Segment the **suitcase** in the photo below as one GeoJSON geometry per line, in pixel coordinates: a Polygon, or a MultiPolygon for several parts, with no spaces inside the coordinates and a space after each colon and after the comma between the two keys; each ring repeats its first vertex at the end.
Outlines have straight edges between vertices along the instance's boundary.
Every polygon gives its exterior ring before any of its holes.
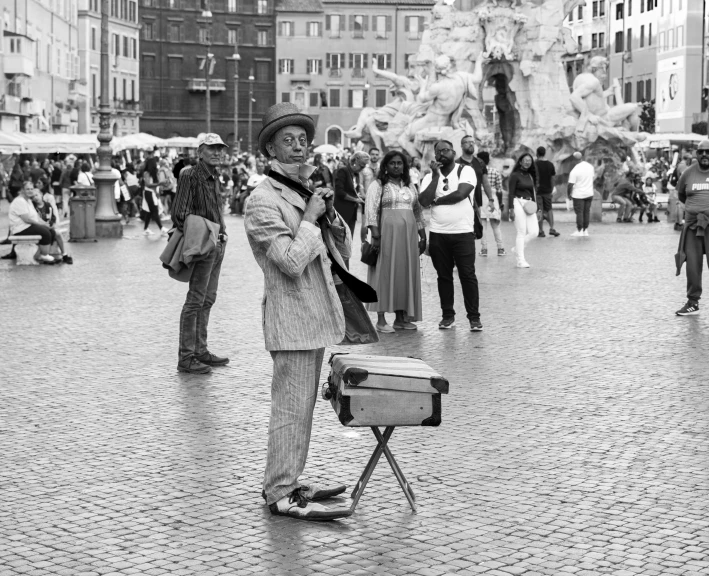
{"type": "Polygon", "coordinates": [[[360,354],[334,353],[330,359],[331,371],[322,396],[329,399],[342,424],[349,427],[370,426],[438,426],[441,422],[441,394],[448,394],[449,382],[419,358],[377,356],[360,354]]]}

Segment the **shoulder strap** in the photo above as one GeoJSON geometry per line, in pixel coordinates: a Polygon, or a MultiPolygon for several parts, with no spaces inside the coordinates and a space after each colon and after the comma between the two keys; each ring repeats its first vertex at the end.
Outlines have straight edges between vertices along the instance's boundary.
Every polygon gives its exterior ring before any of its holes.
{"type": "MultiPolygon", "coordinates": [[[[477,202],[475,198],[475,197],[474,189],[468,197],[469,200],[472,206],[473,206],[474,212],[477,212],[478,208],[477,202]]],[[[462,164],[458,164],[457,175],[459,181],[460,177],[460,176],[464,167],[464,165],[462,164]]]]}

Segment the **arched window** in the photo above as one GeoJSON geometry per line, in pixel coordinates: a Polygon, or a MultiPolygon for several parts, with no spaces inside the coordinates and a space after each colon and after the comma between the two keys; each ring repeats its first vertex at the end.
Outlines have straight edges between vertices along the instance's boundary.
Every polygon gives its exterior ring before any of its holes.
{"type": "Polygon", "coordinates": [[[333,126],[327,129],[327,143],[336,146],[342,145],[342,131],[338,126],[333,126]]]}

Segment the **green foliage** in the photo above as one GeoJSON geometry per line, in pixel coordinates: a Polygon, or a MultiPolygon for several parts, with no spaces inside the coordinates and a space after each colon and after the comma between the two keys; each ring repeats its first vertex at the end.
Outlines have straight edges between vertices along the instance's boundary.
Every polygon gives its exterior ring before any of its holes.
{"type": "Polygon", "coordinates": [[[692,132],[698,134],[703,135],[707,135],[708,132],[707,127],[707,123],[706,121],[703,121],[692,124],[691,128],[692,132]]]}
{"type": "Polygon", "coordinates": [[[642,109],[640,116],[641,123],[640,128],[641,131],[651,133],[655,133],[655,99],[648,101],[644,101],[641,103],[642,109]]]}

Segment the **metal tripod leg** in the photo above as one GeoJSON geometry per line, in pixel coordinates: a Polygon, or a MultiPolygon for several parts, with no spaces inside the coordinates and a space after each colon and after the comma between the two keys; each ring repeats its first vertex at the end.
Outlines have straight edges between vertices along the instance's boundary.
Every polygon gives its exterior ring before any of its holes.
{"type": "MultiPolygon", "coordinates": [[[[385,439],[377,428],[372,427],[373,432],[377,438],[384,453],[413,511],[416,512],[415,497],[412,489],[398,465],[393,455],[389,449],[387,444],[391,434],[385,439]]],[[[385,433],[390,430],[393,432],[393,427],[389,427],[385,429],[385,433]]]]}
{"type": "Polygon", "coordinates": [[[377,428],[372,427],[372,430],[376,430],[375,435],[379,433],[378,443],[351,495],[353,501],[350,509],[353,514],[357,504],[382,454],[387,443],[393,432],[394,427],[390,427],[386,428],[383,437],[377,428]]]}

